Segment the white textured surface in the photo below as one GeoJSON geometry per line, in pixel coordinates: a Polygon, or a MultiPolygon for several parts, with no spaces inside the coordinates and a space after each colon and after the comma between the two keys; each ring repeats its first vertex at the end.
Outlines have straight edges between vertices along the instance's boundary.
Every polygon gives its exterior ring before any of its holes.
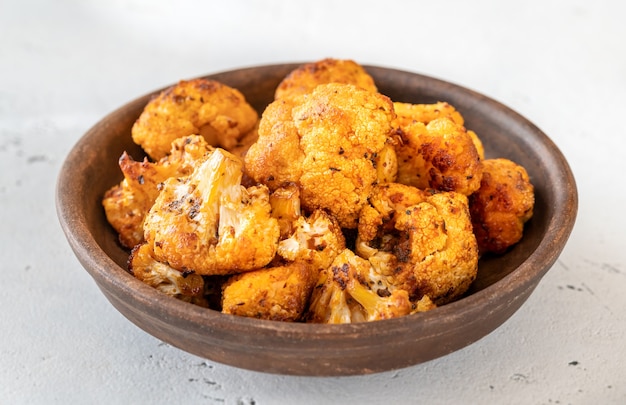
{"type": "Polygon", "coordinates": [[[2,281],[0,321],[0,402],[10,404],[136,403],[221,404],[329,403],[626,404],[626,231],[624,179],[626,138],[626,3],[620,0],[570,1],[536,0],[519,3],[499,1],[270,1],[174,2],[145,0],[87,1],[0,0],[0,234],[2,281]],[[543,129],[564,152],[577,178],[580,196],[579,218],[566,249],[526,304],[507,323],[486,338],[454,354],[417,366],[376,375],[339,378],[302,378],[255,373],[209,362],[166,345],[144,333],[116,312],[72,255],[59,227],[54,208],[54,182],[65,155],[84,132],[103,116],[130,99],[183,78],[257,64],[320,59],[328,56],[354,59],[361,63],[393,67],[431,75],[469,87],[509,105],[543,129]]]}

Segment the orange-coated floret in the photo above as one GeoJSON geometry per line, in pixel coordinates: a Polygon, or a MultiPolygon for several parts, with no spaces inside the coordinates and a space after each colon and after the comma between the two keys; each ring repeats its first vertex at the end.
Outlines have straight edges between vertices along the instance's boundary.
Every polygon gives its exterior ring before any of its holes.
{"type": "Polygon", "coordinates": [[[426,124],[419,122],[414,122],[400,127],[401,131],[402,142],[396,149],[398,164],[398,173],[397,182],[423,189],[431,188],[441,191],[455,191],[468,196],[479,188],[482,175],[482,167],[481,160],[471,137],[463,126],[459,125],[449,118],[437,118],[426,124]]]}
{"type": "Polygon", "coordinates": [[[278,222],[271,215],[268,189],[264,186],[245,187],[241,185],[242,173],[242,162],[235,156],[218,148],[187,177],[166,180],[156,201],[146,217],[144,225],[146,242],[152,247],[156,259],[180,271],[193,271],[202,275],[227,275],[262,268],[274,258],[280,233],[278,222]]]}
{"type": "Polygon", "coordinates": [[[477,275],[478,255],[476,240],[472,232],[467,197],[462,194],[454,192],[423,191],[413,187],[395,183],[378,186],[370,199],[370,204],[363,208],[360,216],[356,249],[357,254],[369,260],[389,284],[408,291],[412,300],[418,299],[426,295],[437,305],[445,304],[461,296],[469,287],[477,275]]]}
{"type": "Polygon", "coordinates": [[[370,262],[356,255],[350,249],[346,249],[337,256],[329,268],[322,271],[312,294],[306,322],[337,324],[373,321],[398,317],[410,314],[414,309],[407,291],[399,289],[389,290],[388,286],[380,281],[370,262]]]}
{"type": "Polygon", "coordinates": [[[484,169],[480,189],[469,197],[470,211],[474,230],[481,253],[491,252],[502,253],[522,238],[524,229],[524,224],[532,217],[534,208],[534,188],[525,169],[521,166],[507,159],[501,158],[497,159],[488,159],[483,162],[484,169]]]}
{"type": "MultiPolygon", "coordinates": [[[[453,106],[446,102],[440,102],[429,104],[415,104],[398,102],[394,102],[394,108],[397,115],[396,126],[401,128],[416,122],[420,122],[426,125],[430,122],[438,118],[449,118],[455,123],[460,126],[464,126],[465,122],[464,117],[453,106]]],[[[479,155],[480,159],[484,159],[484,147],[481,140],[475,132],[468,129],[467,132],[471,138],[479,155]]]]}
{"type": "Polygon", "coordinates": [[[307,214],[317,209],[325,209],[336,217],[342,227],[355,229],[359,211],[366,203],[373,186],[380,180],[377,168],[379,154],[385,150],[392,132],[391,122],[395,118],[391,101],[383,95],[362,89],[353,85],[332,83],[319,86],[295,105],[292,101],[278,100],[268,106],[261,118],[258,141],[248,149],[245,159],[247,173],[256,181],[265,184],[273,190],[287,183],[295,183],[300,187],[302,207],[307,214]]]}
{"type": "Polygon", "coordinates": [[[284,78],[278,86],[275,92],[275,99],[293,99],[309,93],[321,84],[335,83],[352,84],[370,91],[376,92],[377,88],[372,77],[368,74],[362,66],[351,60],[344,60],[329,58],[302,65],[297,68],[284,78]]]}
{"type": "Polygon", "coordinates": [[[269,320],[286,321],[296,321],[300,320],[307,306],[310,295],[315,284],[317,272],[303,262],[295,262],[280,266],[256,270],[232,276],[223,286],[222,295],[222,313],[269,320]]]}
{"type": "Polygon", "coordinates": [[[300,216],[293,222],[290,236],[280,241],[278,245],[277,254],[287,261],[299,261],[305,263],[317,272],[329,267],[337,255],[343,251],[346,247],[345,238],[338,223],[334,217],[322,210],[316,210],[308,217],[300,216]]]}
{"type": "Polygon", "coordinates": [[[136,246],[131,252],[128,262],[129,270],[136,278],[153,287],[159,291],[183,301],[188,302],[208,308],[208,301],[204,296],[205,283],[203,277],[197,274],[191,273],[183,273],[170,267],[166,264],[158,261],[153,257],[153,252],[149,245],[144,243],[136,246]]]}
{"type": "Polygon", "coordinates": [[[145,217],[159,195],[161,184],[170,177],[183,177],[189,175],[194,169],[197,162],[203,159],[214,150],[202,137],[195,135],[176,139],[171,146],[170,153],[157,162],[151,162],[146,159],[142,161],[135,161],[124,151],[118,162],[124,177],[120,184],[113,187],[106,192],[102,201],[108,221],[118,233],[121,244],[130,248],[144,241],[144,232],[143,225],[145,217]]]}
{"type": "Polygon", "coordinates": [[[213,146],[220,147],[228,150],[234,148],[247,133],[255,128],[258,120],[258,114],[247,102],[242,93],[235,89],[216,81],[204,79],[195,79],[187,81],[183,80],[162,92],[148,103],[132,128],[132,138],[152,159],[157,160],[166,155],[173,140],[188,135],[201,135],[213,146]]]}

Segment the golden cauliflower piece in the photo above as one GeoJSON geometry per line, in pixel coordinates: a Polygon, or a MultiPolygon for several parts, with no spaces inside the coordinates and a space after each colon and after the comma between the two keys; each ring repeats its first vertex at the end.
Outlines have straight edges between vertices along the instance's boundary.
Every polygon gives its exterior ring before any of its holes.
{"type": "Polygon", "coordinates": [[[306,322],[337,324],[363,322],[386,319],[408,315],[414,309],[406,290],[397,289],[390,291],[387,285],[382,285],[380,280],[376,280],[375,272],[368,261],[357,256],[350,249],[345,249],[333,262],[329,268],[322,271],[312,294],[306,322]]]}
{"type": "Polygon", "coordinates": [[[423,189],[431,188],[441,191],[455,191],[468,196],[479,188],[482,175],[482,167],[481,160],[471,138],[464,127],[447,118],[437,118],[426,124],[419,122],[414,122],[401,127],[402,144],[396,148],[398,163],[398,173],[397,182],[423,189]]]}
{"type": "Polygon", "coordinates": [[[200,136],[193,135],[177,139],[172,143],[170,153],[157,162],[149,162],[146,158],[142,161],[135,161],[124,151],[118,162],[124,177],[120,184],[113,187],[106,192],[102,201],[107,219],[114,229],[118,232],[120,243],[126,247],[131,248],[144,241],[143,223],[146,215],[154,203],[160,191],[160,184],[170,177],[182,177],[190,174],[195,166],[196,162],[202,159],[214,149],[200,136]]]}
{"type": "Polygon", "coordinates": [[[270,198],[269,200],[272,210],[272,217],[277,219],[280,229],[280,240],[285,239],[291,236],[295,222],[301,217],[300,194],[298,186],[292,183],[279,188],[270,194],[270,198]]]}
{"type": "MultiPolygon", "coordinates": [[[[394,108],[397,115],[396,126],[400,128],[404,127],[416,122],[421,122],[426,125],[433,120],[440,118],[449,118],[455,123],[460,126],[464,126],[465,122],[463,117],[453,106],[446,102],[439,102],[431,104],[415,104],[398,102],[394,102],[394,108]]],[[[467,130],[468,135],[470,136],[479,155],[480,159],[484,159],[484,147],[482,142],[474,131],[467,130]]]]}
{"type": "Polygon", "coordinates": [[[464,119],[460,113],[453,106],[446,102],[439,102],[431,104],[415,104],[399,102],[394,102],[394,108],[397,115],[396,123],[400,128],[416,122],[420,122],[427,124],[432,121],[439,118],[448,118],[457,124],[463,126],[464,124],[464,119]]]}
{"type": "Polygon", "coordinates": [[[227,149],[233,148],[249,131],[253,130],[258,120],[258,114],[248,103],[239,91],[216,81],[204,79],[195,79],[187,81],[181,81],[176,85],[166,89],[148,103],[132,128],[132,138],[152,159],[157,160],[166,155],[173,140],[180,137],[196,134],[204,137],[209,144],[227,149]]]}
{"type": "Polygon", "coordinates": [[[250,146],[244,158],[246,174],[255,181],[266,185],[273,191],[285,185],[292,183],[297,185],[303,171],[302,164],[306,155],[300,146],[300,135],[295,125],[292,114],[292,109],[296,106],[292,101],[278,100],[269,104],[264,111],[259,123],[258,136],[257,142],[250,146]]]}
{"type": "Polygon", "coordinates": [[[423,191],[413,187],[395,183],[378,186],[370,199],[370,204],[364,207],[360,215],[356,248],[356,252],[359,256],[368,259],[389,284],[408,291],[412,301],[428,296],[435,304],[440,305],[450,302],[459,297],[467,290],[477,275],[478,255],[476,239],[473,233],[466,196],[455,192],[435,192],[423,191]]]}
{"type": "Polygon", "coordinates": [[[345,249],[345,239],[337,221],[333,217],[322,210],[316,210],[308,217],[299,216],[293,223],[291,236],[279,242],[277,253],[284,259],[291,262],[296,261],[304,262],[316,272],[329,267],[337,255],[345,249]]]}
{"type": "Polygon", "coordinates": [[[192,273],[183,273],[174,269],[169,266],[154,259],[150,246],[144,243],[136,246],[131,252],[128,262],[129,270],[136,278],[153,287],[163,293],[181,300],[205,307],[208,307],[208,302],[204,296],[204,280],[202,276],[192,273]]]}
{"type": "Polygon", "coordinates": [[[484,147],[481,140],[475,132],[471,130],[467,130],[467,133],[471,138],[479,157],[481,161],[485,159],[485,156],[484,147]]]}
{"type": "Polygon", "coordinates": [[[153,248],[155,258],[180,271],[193,271],[202,275],[226,275],[260,268],[268,264],[274,257],[280,232],[277,220],[271,216],[268,188],[264,186],[246,188],[241,185],[242,173],[242,161],[230,153],[218,148],[186,178],[171,178],[166,180],[156,201],[146,217],[144,225],[146,242],[153,248]]]}
{"type": "Polygon", "coordinates": [[[300,320],[307,306],[310,295],[315,283],[317,272],[303,262],[295,262],[280,266],[261,269],[231,276],[224,286],[222,293],[222,313],[270,320],[285,321],[296,321],[300,320]]]}
{"type": "Polygon", "coordinates": [[[309,93],[321,84],[335,83],[352,84],[362,88],[373,92],[377,92],[377,88],[372,77],[368,74],[362,66],[351,60],[343,60],[328,58],[316,62],[304,64],[296,69],[286,76],[278,86],[275,92],[275,99],[295,99],[309,93]]]}
{"type": "Polygon", "coordinates": [[[524,224],[532,217],[534,208],[534,190],[526,170],[521,166],[507,159],[488,159],[483,162],[483,174],[480,189],[469,197],[469,203],[474,232],[476,236],[480,253],[493,252],[499,254],[504,252],[511,246],[519,241],[523,237],[524,224]]]}
{"type": "Polygon", "coordinates": [[[265,184],[273,190],[287,183],[295,183],[300,187],[302,208],[309,213],[317,209],[325,209],[336,217],[341,227],[355,229],[360,209],[365,205],[374,184],[379,181],[377,168],[378,156],[386,147],[392,130],[391,123],[395,116],[392,103],[386,96],[359,88],[353,85],[332,83],[318,86],[298,104],[283,100],[274,101],[264,112],[259,127],[259,139],[247,152],[245,159],[247,173],[256,181],[265,184]]]}

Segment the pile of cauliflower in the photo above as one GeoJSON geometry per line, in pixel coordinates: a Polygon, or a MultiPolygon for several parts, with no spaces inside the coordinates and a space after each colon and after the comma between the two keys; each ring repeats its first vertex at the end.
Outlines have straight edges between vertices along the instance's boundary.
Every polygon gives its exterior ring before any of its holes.
{"type": "Polygon", "coordinates": [[[501,254],[522,238],[524,225],[533,215],[534,191],[524,168],[507,159],[485,159],[482,143],[476,133],[465,128],[462,115],[449,103],[415,104],[395,102],[378,92],[375,82],[363,67],[351,60],[326,59],[297,67],[276,87],[274,100],[259,116],[238,90],[205,78],[179,82],[150,101],[132,128],[132,138],[148,155],[138,162],[125,153],[118,160],[124,179],[105,193],[103,204],[107,219],[119,235],[120,243],[131,251],[127,268],[137,278],[172,297],[229,314],[272,320],[320,323],[350,323],[386,319],[426,311],[460,298],[476,278],[480,254],[501,254]]]}

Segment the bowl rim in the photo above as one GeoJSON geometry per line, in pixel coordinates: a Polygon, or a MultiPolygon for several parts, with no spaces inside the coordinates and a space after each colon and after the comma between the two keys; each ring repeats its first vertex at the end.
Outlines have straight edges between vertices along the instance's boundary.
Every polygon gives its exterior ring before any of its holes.
{"type": "MultiPolygon", "coordinates": [[[[496,297],[508,294],[511,301],[535,288],[537,281],[553,266],[566,243],[575,223],[578,206],[578,195],[572,170],[562,153],[550,138],[531,122],[510,108],[493,99],[464,87],[433,77],[398,69],[368,65],[363,65],[366,70],[405,74],[422,78],[430,82],[451,86],[465,96],[475,98],[481,103],[487,103],[498,108],[499,113],[512,117],[542,142],[536,142],[532,147],[550,150],[551,162],[544,162],[554,169],[544,174],[566,187],[563,192],[554,194],[560,199],[554,203],[567,209],[555,210],[555,215],[549,218],[542,242],[536,248],[514,271],[482,289],[460,299],[427,312],[374,322],[334,325],[326,325],[262,320],[225,314],[218,311],[204,308],[178,300],[161,293],[135,278],[106,254],[87,227],[84,212],[69,212],[68,201],[71,195],[79,192],[73,169],[82,168],[81,161],[88,144],[97,135],[105,123],[119,115],[131,105],[144,102],[168,86],[162,87],[128,102],[104,116],[83,135],[71,149],[61,167],[57,180],[55,198],[58,220],[71,247],[80,262],[102,289],[101,284],[116,285],[118,296],[130,296],[146,305],[157,307],[163,316],[187,318],[200,327],[210,324],[226,326],[234,331],[247,332],[251,328],[260,333],[298,340],[313,336],[317,339],[351,339],[357,334],[384,335],[397,333],[397,329],[410,322],[420,322],[426,328],[445,317],[452,322],[476,311],[483,301],[493,301],[496,297]],[[122,272],[126,279],[120,282],[122,272]],[[84,239],[79,235],[87,235],[84,239]],[[555,242],[559,248],[554,248],[555,242]]],[[[225,73],[275,67],[297,66],[303,63],[290,63],[253,66],[214,73],[198,77],[215,77],[225,73]]]]}

